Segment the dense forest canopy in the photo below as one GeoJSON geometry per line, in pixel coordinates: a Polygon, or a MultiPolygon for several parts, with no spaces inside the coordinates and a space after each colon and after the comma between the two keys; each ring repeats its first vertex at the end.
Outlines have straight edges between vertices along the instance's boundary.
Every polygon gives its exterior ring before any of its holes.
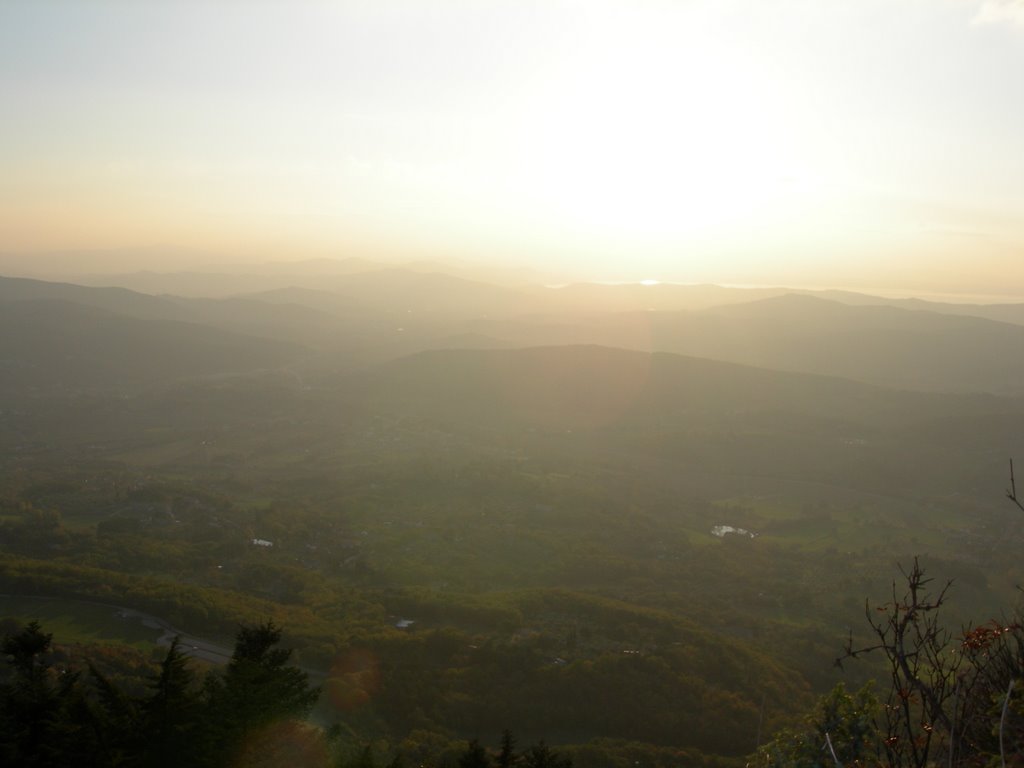
{"type": "MultiPolygon", "coordinates": [[[[8,752],[50,764],[87,742],[99,765],[171,760],[170,742],[196,750],[174,764],[231,764],[244,738],[274,721],[281,742],[343,764],[502,765],[501,733],[514,733],[521,765],[598,767],[820,763],[823,733],[845,763],[870,754],[893,765],[919,764],[884,743],[908,720],[888,720],[892,653],[867,653],[836,668],[837,656],[873,644],[863,605],[901,605],[892,583],[916,558],[937,583],[954,582],[942,604],[943,652],[965,654],[947,686],[928,760],[944,754],[953,732],[973,759],[1000,754],[989,731],[1004,723],[1003,752],[1019,748],[1019,694],[996,693],[1020,669],[1015,586],[1023,581],[1021,511],[1000,497],[1024,422],[1017,346],[1024,343],[1024,310],[1002,307],[904,303],[851,294],[761,293],[683,286],[516,288],[400,268],[328,271],[235,278],[238,296],[202,297],[159,290],[203,282],[187,275],[123,277],[128,286],[147,280],[154,291],[0,279],[0,391],[0,587],[8,668],[3,688],[8,752]],[[978,648],[1003,659],[972,699],[955,682],[981,665],[978,648]],[[978,728],[957,731],[950,713],[969,705],[978,728]]],[[[257,738],[257,753],[278,754],[257,738]]],[[[904,700],[922,707],[920,689],[904,700]]]]}

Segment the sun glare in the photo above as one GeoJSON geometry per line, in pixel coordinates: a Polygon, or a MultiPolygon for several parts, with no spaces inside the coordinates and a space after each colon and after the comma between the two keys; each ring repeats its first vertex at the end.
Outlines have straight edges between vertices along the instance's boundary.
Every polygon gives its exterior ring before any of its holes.
{"type": "Polygon", "coordinates": [[[587,237],[667,243],[677,238],[710,235],[727,228],[765,223],[799,203],[811,170],[800,141],[801,118],[795,102],[742,42],[703,23],[691,23],[676,9],[643,7],[598,18],[580,49],[567,52],[564,68],[541,90],[543,96],[522,118],[527,151],[520,181],[554,218],[587,237]]]}

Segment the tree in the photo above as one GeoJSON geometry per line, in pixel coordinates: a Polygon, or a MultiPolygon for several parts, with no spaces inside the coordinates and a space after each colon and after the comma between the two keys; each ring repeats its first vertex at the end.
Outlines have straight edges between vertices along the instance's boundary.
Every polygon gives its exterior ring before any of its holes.
{"type": "MultiPolygon", "coordinates": [[[[836,662],[878,652],[884,656],[889,670],[889,687],[876,722],[883,763],[894,768],[925,768],[936,763],[962,765],[1001,753],[1005,760],[1005,743],[993,743],[992,733],[1004,732],[1014,682],[1024,676],[1024,640],[1019,623],[1004,621],[963,630],[958,636],[944,626],[939,615],[952,585],[949,581],[935,594],[928,589],[933,580],[926,576],[916,557],[910,570],[901,570],[906,584],[902,591],[893,583],[891,601],[876,607],[866,604],[867,621],[876,640],[862,647],[854,647],[851,634],[843,656],[836,662]]],[[[1013,732],[1016,744],[1024,734],[1013,732]]]]}
{"type": "Polygon", "coordinates": [[[5,637],[1,648],[14,670],[16,675],[21,682],[39,682],[45,677],[48,666],[44,656],[51,650],[52,634],[43,633],[40,624],[36,621],[32,621],[21,631],[16,634],[5,637]]]}
{"type": "Polygon", "coordinates": [[[90,686],[81,682],[79,673],[52,666],[51,637],[35,622],[5,638],[1,646],[13,673],[0,686],[0,764],[44,768],[62,766],[132,766],[151,767],[197,765],[222,766],[232,764],[252,766],[309,765],[327,764],[327,744],[321,729],[302,721],[320,692],[309,685],[306,673],[288,664],[292,652],[277,648],[282,632],[271,623],[240,630],[232,660],[222,672],[211,672],[200,688],[176,637],[149,683],[149,692],[141,698],[129,695],[90,663],[90,686]]]}
{"type": "Polygon", "coordinates": [[[1024,691],[1021,684],[1024,677],[1024,633],[1019,622],[992,622],[969,630],[964,635],[962,646],[973,671],[972,675],[962,681],[962,696],[966,705],[957,714],[953,744],[958,748],[954,756],[985,755],[1000,755],[1006,765],[1024,765],[1024,691]]]}
{"type": "Polygon", "coordinates": [[[64,766],[74,753],[70,741],[65,706],[78,682],[78,675],[53,669],[47,658],[51,651],[52,635],[43,632],[39,623],[33,621],[18,633],[6,636],[1,648],[14,672],[12,680],[0,687],[0,763],[7,765],[32,766],[64,766]]]}
{"type": "Polygon", "coordinates": [[[927,766],[936,739],[948,745],[952,728],[951,701],[955,694],[958,673],[964,661],[964,654],[948,651],[952,635],[940,622],[939,614],[952,583],[948,582],[934,595],[928,591],[933,579],[926,577],[916,557],[911,570],[902,572],[906,583],[905,591],[899,595],[897,584],[893,581],[891,601],[873,608],[866,602],[865,614],[877,642],[854,649],[851,633],[843,658],[856,658],[862,654],[880,652],[885,656],[889,667],[890,684],[882,710],[883,745],[890,766],[927,766]]]}
{"type": "Polygon", "coordinates": [[[876,732],[875,719],[880,705],[870,683],[855,693],[848,693],[843,684],[839,682],[830,693],[820,699],[814,712],[806,718],[804,729],[782,731],[775,736],[772,742],[759,749],[755,763],[758,768],[816,768],[823,765],[839,765],[844,766],[864,764],[871,760],[876,763],[880,746],[876,732]]]}
{"type": "Polygon", "coordinates": [[[366,744],[355,759],[350,761],[344,761],[339,763],[347,768],[377,768],[377,764],[373,753],[372,744],[366,744]]]}
{"type": "Polygon", "coordinates": [[[223,674],[209,674],[204,688],[209,721],[207,756],[216,764],[223,763],[247,734],[270,724],[305,717],[319,696],[319,689],[310,685],[307,673],[288,664],[292,651],[276,647],[281,638],[281,630],[270,621],[255,627],[243,627],[238,633],[232,658],[223,674]]]}
{"type": "Polygon", "coordinates": [[[140,719],[138,703],[90,663],[89,667],[91,679],[95,690],[94,701],[90,709],[90,720],[96,736],[96,750],[99,763],[109,765],[130,764],[129,755],[135,755],[144,737],[140,732],[140,719]]]}
{"type": "Polygon", "coordinates": [[[514,751],[515,745],[515,740],[510,730],[505,729],[502,734],[501,746],[497,761],[498,768],[511,768],[517,762],[518,758],[514,751]]]}
{"type": "Polygon", "coordinates": [[[572,768],[572,762],[571,758],[561,756],[549,747],[548,747],[542,739],[538,744],[531,746],[522,756],[523,762],[526,768],[572,768]]]}
{"type": "Polygon", "coordinates": [[[141,725],[144,737],[140,747],[144,766],[168,767],[193,764],[196,758],[197,736],[201,728],[201,711],[199,694],[195,687],[195,675],[189,667],[187,658],[180,648],[180,638],[175,637],[160,666],[160,671],[151,681],[152,695],[141,704],[142,714],[141,725]]]}
{"type": "Polygon", "coordinates": [[[458,763],[458,768],[490,768],[491,764],[491,760],[485,748],[481,745],[477,739],[470,741],[466,750],[459,758],[458,763]]]}

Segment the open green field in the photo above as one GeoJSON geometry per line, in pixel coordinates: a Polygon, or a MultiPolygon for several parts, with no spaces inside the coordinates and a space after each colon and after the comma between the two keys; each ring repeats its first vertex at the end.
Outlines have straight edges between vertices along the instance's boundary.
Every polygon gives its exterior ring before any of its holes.
{"type": "Polygon", "coordinates": [[[161,634],[160,630],[146,627],[136,618],[124,618],[119,615],[119,609],[115,606],[58,598],[0,595],[0,615],[24,623],[37,620],[47,632],[51,633],[62,642],[74,642],[88,644],[128,645],[143,651],[148,651],[157,647],[156,641],[161,634]]]}

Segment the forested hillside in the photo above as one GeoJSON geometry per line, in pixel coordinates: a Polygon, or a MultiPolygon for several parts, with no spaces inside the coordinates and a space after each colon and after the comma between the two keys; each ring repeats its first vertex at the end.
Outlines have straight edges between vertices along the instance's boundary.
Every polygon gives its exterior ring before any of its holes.
{"type": "MultiPolygon", "coordinates": [[[[305,719],[325,760],[461,764],[475,738],[498,757],[500,733],[512,731],[530,768],[527,745],[548,745],[579,767],[636,765],[741,765],[780,728],[794,727],[839,680],[851,691],[887,671],[878,653],[835,668],[849,634],[867,643],[864,598],[884,602],[899,568],[919,554],[929,573],[955,582],[943,614],[947,628],[982,625],[1012,609],[1021,580],[1022,513],[1001,496],[1024,423],[1024,401],[1013,397],[1014,355],[996,377],[988,343],[1013,344],[1020,327],[986,320],[793,296],[651,313],[649,319],[558,303],[556,290],[501,287],[474,296],[465,281],[376,271],[360,278],[365,297],[358,306],[332,286],[237,298],[189,299],[23,281],[6,281],[0,311],[17,322],[3,326],[0,422],[0,598],[10,644],[54,634],[45,688],[67,725],[87,710],[101,741],[128,704],[134,728],[150,728],[160,670],[178,669],[198,723],[213,724],[217,685],[228,685],[239,627],[280,626],[295,654],[288,659],[322,694],[287,712],[305,719]],[[978,354],[964,376],[916,363],[924,353],[920,334],[936,339],[935,361],[962,343],[978,354]],[[655,350],[717,347],[725,322],[736,345],[716,360],[655,350]],[[802,344],[800,362],[775,353],[814,332],[822,344],[802,344]],[[741,364],[748,341],[763,367],[741,364]],[[840,341],[856,320],[859,348],[840,341]],[[642,337],[615,347],[590,342],[642,337]]],[[[19,693],[17,652],[8,649],[8,717],[19,693]]],[[[225,753],[203,747],[204,760],[225,762],[225,753]]],[[[104,744],[125,756],[136,746],[104,744]]]]}

